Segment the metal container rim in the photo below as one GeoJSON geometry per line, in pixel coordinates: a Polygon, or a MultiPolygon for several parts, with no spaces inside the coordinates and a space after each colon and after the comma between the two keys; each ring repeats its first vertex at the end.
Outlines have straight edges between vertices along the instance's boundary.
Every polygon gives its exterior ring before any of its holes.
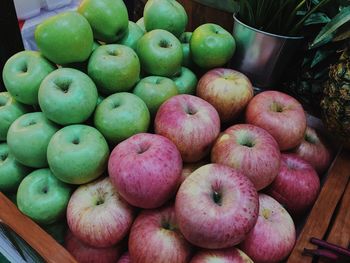
{"type": "Polygon", "coordinates": [[[272,37],[280,38],[284,39],[297,40],[305,39],[304,38],[303,36],[287,36],[281,35],[270,33],[263,31],[260,30],[250,26],[244,23],[237,18],[236,14],[233,14],[234,21],[249,29],[257,32],[258,33],[272,37]]]}

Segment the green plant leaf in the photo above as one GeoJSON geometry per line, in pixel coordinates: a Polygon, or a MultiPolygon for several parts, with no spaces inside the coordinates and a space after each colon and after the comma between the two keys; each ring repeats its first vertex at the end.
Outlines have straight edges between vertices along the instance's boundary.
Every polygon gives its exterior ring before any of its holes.
{"type": "Polygon", "coordinates": [[[328,23],[324,26],[313,42],[310,47],[311,49],[314,48],[321,46],[331,41],[336,33],[336,32],[341,26],[350,21],[350,6],[344,8],[340,11],[338,15],[337,15],[328,23]]]}
{"type": "Polygon", "coordinates": [[[347,23],[338,29],[332,41],[335,42],[342,41],[348,39],[350,43],[350,23],[347,23]]]}
{"type": "Polygon", "coordinates": [[[224,11],[232,13],[236,13],[239,12],[239,3],[238,5],[237,1],[229,0],[222,0],[218,1],[214,0],[193,0],[204,5],[218,9],[224,11]]]}
{"type": "Polygon", "coordinates": [[[325,24],[331,21],[331,19],[324,13],[319,12],[317,13],[311,14],[307,20],[304,23],[305,26],[309,25],[318,24],[325,24]]]}
{"type": "Polygon", "coordinates": [[[319,49],[315,54],[315,55],[311,63],[311,68],[315,67],[315,66],[324,60],[332,54],[333,54],[333,51],[331,50],[325,50],[319,49]]]}

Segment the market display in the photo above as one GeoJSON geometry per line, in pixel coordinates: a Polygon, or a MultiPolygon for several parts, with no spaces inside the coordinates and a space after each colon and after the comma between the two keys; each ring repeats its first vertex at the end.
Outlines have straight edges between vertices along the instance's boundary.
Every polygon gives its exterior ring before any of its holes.
{"type": "MultiPolygon", "coordinates": [[[[308,125],[305,110],[296,99],[280,91],[264,91],[255,95],[251,81],[243,74],[227,67],[236,49],[235,40],[229,32],[215,24],[203,24],[193,32],[185,32],[188,18],[184,8],[175,0],[149,0],[146,5],[143,18],[135,23],[128,20],[127,10],[122,0],[83,0],[77,12],[62,13],[49,18],[37,27],[35,35],[40,52],[23,51],[10,58],[2,71],[7,92],[0,93],[0,190],[10,195],[17,192],[17,205],[20,211],[46,229],[67,228],[63,246],[80,262],[191,263],[204,262],[246,262],[269,263],[280,262],[287,258],[294,246],[296,238],[295,222],[306,215],[316,200],[320,190],[320,178],[330,165],[333,153],[323,136],[308,125]]],[[[327,95],[321,105],[327,112],[326,124],[343,135],[347,128],[346,115],[334,111],[332,103],[343,103],[347,99],[344,93],[335,94],[332,88],[347,80],[348,64],[342,63],[333,67],[327,95]]]]}

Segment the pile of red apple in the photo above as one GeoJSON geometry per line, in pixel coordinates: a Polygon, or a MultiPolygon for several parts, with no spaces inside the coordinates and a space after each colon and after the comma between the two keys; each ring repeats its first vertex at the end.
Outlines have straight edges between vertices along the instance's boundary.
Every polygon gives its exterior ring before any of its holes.
{"type": "Polygon", "coordinates": [[[316,200],[320,187],[319,176],[327,170],[331,160],[330,151],[313,129],[307,126],[305,113],[300,103],[288,95],[277,91],[265,91],[255,96],[249,79],[241,73],[225,67],[235,51],[235,42],[232,35],[218,25],[206,24],[199,27],[192,33],[186,32],[187,16],[182,6],[174,0],[148,0],[144,12],[144,20],[129,23],[126,8],[122,0],[83,0],[77,12],[62,13],[48,19],[36,28],[35,36],[40,51],[23,51],[10,58],[4,67],[3,78],[7,91],[0,94],[0,190],[6,193],[17,193],[17,206],[22,212],[45,228],[52,226],[66,218],[69,229],[63,244],[79,262],[133,262],[152,263],[211,262],[216,259],[222,262],[278,262],[286,258],[294,246],[296,235],[294,220],[304,216],[316,200]],[[195,72],[201,72],[198,82],[195,72]]]}

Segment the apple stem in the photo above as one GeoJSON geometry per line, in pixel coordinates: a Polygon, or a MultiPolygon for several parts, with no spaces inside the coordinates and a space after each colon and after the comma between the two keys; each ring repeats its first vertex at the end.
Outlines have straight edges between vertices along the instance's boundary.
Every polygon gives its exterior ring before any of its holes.
{"type": "Polygon", "coordinates": [[[216,204],[220,206],[221,206],[221,194],[216,191],[214,191],[213,194],[213,199],[216,204]]]}

